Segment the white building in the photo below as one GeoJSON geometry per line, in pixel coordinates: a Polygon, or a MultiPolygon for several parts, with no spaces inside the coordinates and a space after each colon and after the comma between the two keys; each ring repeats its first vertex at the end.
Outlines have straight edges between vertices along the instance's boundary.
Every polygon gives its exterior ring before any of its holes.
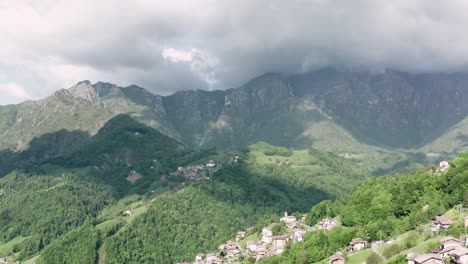
{"type": "Polygon", "coordinates": [[[288,216],[288,212],[285,212],[284,217],[281,218],[280,221],[285,222],[287,224],[291,224],[295,223],[297,219],[296,218],[295,216],[288,216]]]}
{"type": "Polygon", "coordinates": [[[270,227],[266,227],[262,229],[262,242],[267,243],[271,243],[272,241],[273,233],[271,228],[270,227]]]}
{"type": "Polygon", "coordinates": [[[442,171],[442,172],[447,170],[449,169],[449,165],[450,166],[448,161],[441,161],[439,165],[440,167],[440,171],[442,171]]]}
{"type": "Polygon", "coordinates": [[[209,160],[209,161],[206,165],[207,168],[213,168],[217,166],[217,164],[215,160],[209,160]]]}
{"type": "Polygon", "coordinates": [[[130,210],[127,210],[123,212],[122,215],[125,216],[132,216],[133,214],[134,213],[130,210]]]}

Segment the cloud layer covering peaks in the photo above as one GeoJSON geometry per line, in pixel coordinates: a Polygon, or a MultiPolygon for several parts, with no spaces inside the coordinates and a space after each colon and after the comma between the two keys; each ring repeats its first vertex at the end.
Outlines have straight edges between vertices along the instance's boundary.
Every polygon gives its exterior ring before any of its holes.
{"type": "Polygon", "coordinates": [[[56,0],[0,0],[0,104],[15,103],[25,100],[41,98],[60,88],[68,87],[83,79],[108,81],[122,85],[136,84],[156,93],[167,94],[177,90],[198,89],[223,89],[239,86],[250,78],[268,72],[298,73],[328,66],[378,71],[388,68],[416,72],[444,71],[466,71],[468,64],[468,15],[468,1],[462,0],[355,0],[351,1],[335,0],[248,0],[226,1],[204,0],[193,1],[175,0],[171,1],[137,0],[66,1],[56,0]]]}

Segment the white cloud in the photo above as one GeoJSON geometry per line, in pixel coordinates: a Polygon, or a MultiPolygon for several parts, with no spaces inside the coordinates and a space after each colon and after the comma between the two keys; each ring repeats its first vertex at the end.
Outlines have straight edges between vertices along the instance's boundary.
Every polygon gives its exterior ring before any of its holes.
{"type": "Polygon", "coordinates": [[[74,1],[44,0],[0,0],[0,69],[6,76],[2,81],[21,84],[29,94],[40,97],[83,79],[110,81],[120,84],[135,83],[158,93],[166,94],[176,90],[202,88],[228,88],[240,85],[250,78],[271,71],[288,73],[306,71],[326,66],[348,67],[370,69],[394,68],[405,71],[459,71],[468,69],[468,36],[465,31],[468,26],[468,1],[462,0],[360,0],[352,1],[330,0],[257,0],[220,1],[212,0],[176,0],[172,1],[154,0],[79,0],[74,1]]]}
{"type": "Polygon", "coordinates": [[[192,62],[194,54],[196,51],[195,49],[189,50],[191,51],[180,50],[173,48],[166,48],[162,51],[162,55],[164,59],[174,62],[192,62]]]}
{"type": "Polygon", "coordinates": [[[18,84],[13,82],[9,82],[7,83],[0,83],[0,104],[14,103],[18,103],[25,100],[29,100],[34,99],[26,90],[18,84]]]}
{"type": "Polygon", "coordinates": [[[215,69],[219,62],[219,59],[214,56],[200,51],[194,48],[188,50],[184,50],[172,48],[165,48],[162,52],[162,57],[167,60],[174,63],[181,63],[181,62],[189,64],[191,69],[193,73],[197,75],[207,83],[210,87],[220,82],[215,78],[216,73],[215,69]]]}

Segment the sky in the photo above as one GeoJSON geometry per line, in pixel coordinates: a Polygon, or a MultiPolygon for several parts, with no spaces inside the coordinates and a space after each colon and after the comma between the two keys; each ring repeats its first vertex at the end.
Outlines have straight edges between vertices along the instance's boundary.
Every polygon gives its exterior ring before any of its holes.
{"type": "Polygon", "coordinates": [[[464,0],[260,0],[202,0],[194,1],[174,0],[168,1],[148,0],[0,0],[0,105],[42,98],[59,89],[69,87],[82,80],[113,82],[122,86],[136,84],[158,94],[169,94],[177,90],[200,89],[225,89],[239,86],[254,77],[268,72],[299,73],[326,67],[379,71],[389,68],[408,72],[443,72],[466,71],[468,64],[468,1],[464,0]]]}

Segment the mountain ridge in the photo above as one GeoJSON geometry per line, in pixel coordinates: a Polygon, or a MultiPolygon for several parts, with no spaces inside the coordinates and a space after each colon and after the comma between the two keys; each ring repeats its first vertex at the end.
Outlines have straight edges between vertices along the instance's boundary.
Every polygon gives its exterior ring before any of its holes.
{"type": "MultiPolygon", "coordinates": [[[[468,89],[468,75],[463,73],[443,74],[412,74],[389,70],[376,73],[324,69],[313,72],[293,75],[269,73],[252,79],[240,87],[214,91],[194,90],[179,91],[167,96],[156,95],[141,87],[134,85],[120,87],[111,83],[83,81],[68,89],[63,89],[44,99],[10,106],[0,106],[0,134],[3,148],[22,149],[38,134],[63,129],[71,130],[80,127],[93,135],[110,118],[119,114],[127,114],[194,148],[205,148],[216,147],[222,149],[238,148],[264,140],[276,145],[302,148],[311,146],[344,153],[360,148],[414,151],[427,151],[427,146],[461,123],[468,113],[468,97],[464,91],[468,89]],[[25,112],[33,116],[27,118],[25,112]],[[75,124],[66,124],[73,120],[75,124]],[[334,140],[328,139],[331,134],[334,140]]],[[[431,151],[443,155],[447,154],[455,155],[460,149],[447,149],[439,141],[431,151]]],[[[455,133],[464,138],[464,132],[459,129],[455,133]]],[[[452,137],[442,137],[446,141],[457,140],[452,137]]]]}

